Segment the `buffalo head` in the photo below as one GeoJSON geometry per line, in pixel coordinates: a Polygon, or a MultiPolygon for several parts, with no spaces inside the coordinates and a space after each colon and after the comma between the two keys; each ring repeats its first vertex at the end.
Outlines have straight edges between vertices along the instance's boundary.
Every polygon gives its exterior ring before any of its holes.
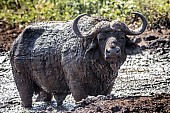
{"type": "Polygon", "coordinates": [[[85,57],[89,59],[96,59],[102,56],[103,59],[109,63],[113,70],[118,69],[119,69],[121,65],[125,60],[127,55],[138,54],[136,53],[141,53],[141,50],[139,46],[131,41],[127,36],[128,35],[138,35],[144,32],[146,28],[147,24],[147,22],[144,16],[141,14],[137,12],[132,13],[135,14],[141,18],[142,22],[142,23],[141,27],[135,30],[130,29],[127,25],[122,22],[118,21],[111,21],[113,22],[107,21],[101,21],[96,24],[89,32],[81,33],[77,25],[80,18],[86,15],[87,14],[82,14],[80,15],[76,18],[75,19],[73,23],[73,29],[75,33],[78,37],[85,38],[92,38],[93,41],[92,42],[86,52],[85,57]]]}

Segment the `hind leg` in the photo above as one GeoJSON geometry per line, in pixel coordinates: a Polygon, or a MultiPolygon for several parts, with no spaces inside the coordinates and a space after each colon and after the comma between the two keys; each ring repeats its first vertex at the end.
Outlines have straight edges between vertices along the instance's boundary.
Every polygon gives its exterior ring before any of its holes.
{"type": "Polygon", "coordinates": [[[28,78],[22,75],[20,75],[14,74],[14,78],[17,88],[18,89],[22,104],[23,107],[27,108],[31,108],[32,107],[32,103],[33,89],[33,83],[32,85],[33,82],[28,78]]]}
{"type": "Polygon", "coordinates": [[[68,94],[62,93],[58,93],[54,94],[54,97],[57,102],[57,106],[61,106],[63,103],[63,102],[65,99],[67,95],[68,94]]]}
{"type": "Polygon", "coordinates": [[[40,91],[36,100],[37,101],[41,101],[48,102],[52,100],[52,94],[48,93],[45,91],[40,91]]]}
{"type": "Polygon", "coordinates": [[[30,73],[29,67],[25,64],[27,64],[29,63],[24,60],[20,59],[15,59],[11,61],[12,70],[15,83],[16,83],[17,89],[18,89],[22,104],[23,107],[27,108],[31,108],[32,106],[32,98],[34,90],[34,83],[31,78],[30,73]]]}

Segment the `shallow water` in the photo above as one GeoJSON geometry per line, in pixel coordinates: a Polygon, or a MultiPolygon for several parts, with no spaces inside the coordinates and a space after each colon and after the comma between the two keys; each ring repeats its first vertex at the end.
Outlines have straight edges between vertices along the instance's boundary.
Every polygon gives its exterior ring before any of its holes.
{"type": "MultiPolygon", "coordinates": [[[[150,55],[149,52],[144,52],[143,55],[139,54],[139,55],[128,56],[126,61],[122,66],[119,72],[119,74],[117,78],[113,87],[112,93],[116,96],[146,96],[151,95],[154,93],[170,93],[170,70],[169,72],[170,66],[170,53],[162,56],[156,55],[158,54],[150,55]]],[[[68,95],[63,105],[63,108],[58,108],[56,103],[57,102],[53,101],[51,103],[33,102],[33,109],[31,110],[27,110],[23,109],[20,105],[20,100],[19,95],[14,82],[12,75],[11,67],[9,61],[9,59],[7,53],[0,53],[0,113],[3,112],[17,113],[22,112],[49,111],[58,111],[71,110],[75,106],[75,102],[71,95],[68,95]]],[[[33,99],[34,101],[36,96],[34,96],[33,99]]]]}

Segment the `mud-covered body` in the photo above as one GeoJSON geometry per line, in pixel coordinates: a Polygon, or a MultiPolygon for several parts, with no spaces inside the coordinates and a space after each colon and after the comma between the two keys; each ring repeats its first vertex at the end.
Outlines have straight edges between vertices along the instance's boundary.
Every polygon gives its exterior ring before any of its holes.
{"type": "MultiPolygon", "coordinates": [[[[24,31],[20,34],[13,44],[10,53],[10,59],[12,67],[14,78],[21,97],[22,105],[25,107],[31,107],[32,103],[32,99],[33,93],[38,93],[40,96],[42,91],[47,96],[43,97],[45,101],[50,101],[53,94],[59,105],[60,105],[68,94],[71,93],[77,102],[88,95],[106,95],[110,93],[113,85],[114,81],[118,74],[118,70],[125,60],[126,58],[125,48],[125,44],[121,47],[122,51],[122,58],[120,62],[119,66],[115,69],[111,67],[109,62],[103,57],[103,54],[98,47],[99,50],[95,50],[98,48],[93,48],[95,51],[94,53],[90,54],[92,58],[86,56],[86,54],[91,45],[92,41],[97,41],[93,38],[83,38],[76,35],[72,27],[74,21],[70,21],[66,22],[37,23],[27,26],[24,31]]],[[[90,17],[84,16],[79,22],[78,26],[81,32],[86,32],[93,28],[100,20],[95,19],[90,17]]],[[[113,65],[118,65],[116,63],[113,65]]]]}

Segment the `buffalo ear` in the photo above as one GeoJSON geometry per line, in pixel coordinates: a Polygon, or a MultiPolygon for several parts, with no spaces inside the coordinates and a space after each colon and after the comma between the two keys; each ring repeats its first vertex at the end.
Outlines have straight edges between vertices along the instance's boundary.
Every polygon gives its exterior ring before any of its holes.
{"type": "Polygon", "coordinates": [[[89,47],[87,49],[84,56],[84,59],[89,60],[97,60],[99,57],[99,47],[97,42],[93,40],[89,47]]]}
{"type": "Polygon", "coordinates": [[[137,54],[142,53],[141,47],[132,41],[127,37],[126,38],[126,42],[125,46],[126,54],[129,55],[137,54]]]}

